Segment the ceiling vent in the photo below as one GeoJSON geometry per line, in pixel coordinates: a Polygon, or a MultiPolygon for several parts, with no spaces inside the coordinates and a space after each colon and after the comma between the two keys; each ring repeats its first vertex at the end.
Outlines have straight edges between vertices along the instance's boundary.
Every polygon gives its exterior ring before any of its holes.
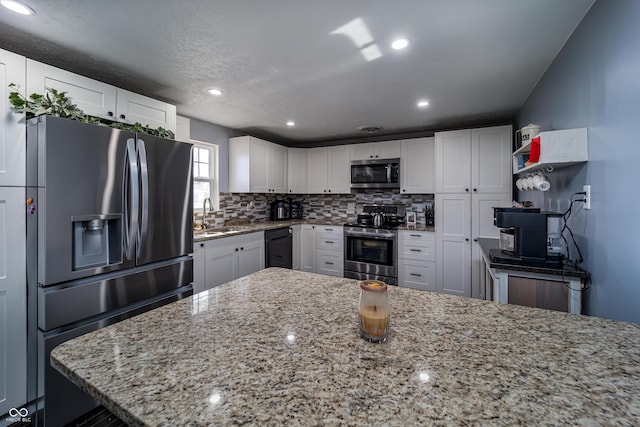
{"type": "Polygon", "coordinates": [[[358,129],[360,132],[369,133],[375,133],[379,132],[383,129],[382,127],[374,126],[360,126],[362,127],[358,127],[358,129]]]}

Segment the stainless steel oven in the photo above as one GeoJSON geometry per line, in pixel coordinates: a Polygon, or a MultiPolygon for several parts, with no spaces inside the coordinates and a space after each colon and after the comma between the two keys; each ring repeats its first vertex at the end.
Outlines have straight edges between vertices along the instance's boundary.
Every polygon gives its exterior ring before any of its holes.
{"type": "Polygon", "coordinates": [[[344,277],[362,280],[369,279],[381,280],[391,285],[397,285],[397,230],[389,228],[375,228],[356,226],[344,226],[344,277]]]}

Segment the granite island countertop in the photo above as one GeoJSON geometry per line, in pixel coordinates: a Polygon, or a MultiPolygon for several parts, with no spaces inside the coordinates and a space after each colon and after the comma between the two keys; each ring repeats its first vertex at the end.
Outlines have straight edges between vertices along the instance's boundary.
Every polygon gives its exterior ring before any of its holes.
{"type": "Polygon", "coordinates": [[[640,417],[640,325],[395,287],[388,288],[392,310],[390,338],[383,344],[368,343],[359,337],[356,316],[359,287],[353,280],[275,268],[270,268],[63,343],[52,351],[52,365],[129,424],[153,426],[246,424],[253,425],[604,425],[635,425],[640,417]]]}

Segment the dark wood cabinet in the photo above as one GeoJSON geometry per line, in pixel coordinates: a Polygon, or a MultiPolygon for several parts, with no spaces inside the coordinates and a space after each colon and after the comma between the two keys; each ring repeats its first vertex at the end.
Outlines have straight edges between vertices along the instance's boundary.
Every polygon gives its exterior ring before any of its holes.
{"type": "Polygon", "coordinates": [[[569,312],[569,307],[568,299],[569,291],[567,282],[545,280],[513,276],[509,276],[508,281],[508,303],[525,306],[549,309],[558,311],[569,312]]]}

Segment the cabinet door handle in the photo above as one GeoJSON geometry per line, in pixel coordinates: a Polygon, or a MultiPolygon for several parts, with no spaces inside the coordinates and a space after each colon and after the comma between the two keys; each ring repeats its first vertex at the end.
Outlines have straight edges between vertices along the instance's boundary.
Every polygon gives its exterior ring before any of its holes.
{"type": "Polygon", "coordinates": [[[422,277],[422,275],[417,273],[410,273],[411,276],[422,277]]]}
{"type": "Polygon", "coordinates": [[[465,241],[468,242],[469,242],[469,238],[465,238],[465,241]]]}
{"type": "Polygon", "coordinates": [[[235,248],[235,250],[237,253],[239,249],[237,248],[235,248]]]}
{"type": "Polygon", "coordinates": [[[401,190],[404,192],[406,192],[406,189],[401,190]]]}
{"type": "Polygon", "coordinates": [[[474,240],[474,242],[478,242],[478,239],[476,238],[472,240],[474,240]]]}
{"type": "Polygon", "coordinates": [[[477,188],[474,188],[473,191],[476,192],[478,191],[477,188]]]}
{"type": "Polygon", "coordinates": [[[331,192],[331,189],[329,189],[328,192],[331,192]]]}
{"type": "Polygon", "coordinates": [[[326,188],[325,190],[322,191],[326,193],[326,188]]]}
{"type": "Polygon", "coordinates": [[[241,247],[240,250],[243,251],[244,249],[245,248],[241,247]]]}
{"type": "Polygon", "coordinates": [[[422,250],[416,249],[410,249],[410,251],[415,252],[422,252],[422,250]]]}
{"type": "Polygon", "coordinates": [[[200,243],[200,247],[204,247],[204,243],[200,243]]]}
{"type": "Polygon", "coordinates": [[[469,192],[469,188],[465,188],[465,191],[468,192],[469,192]]]}
{"type": "Polygon", "coordinates": [[[112,111],[108,111],[107,114],[107,116],[112,117],[113,117],[114,113],[112,111]]]}
{"type": "Polygon", "coordinates": [[[122,113],[119,117],[121,118],[119,119],[124,119],[127,117],[123,114],[122,113]]]}

